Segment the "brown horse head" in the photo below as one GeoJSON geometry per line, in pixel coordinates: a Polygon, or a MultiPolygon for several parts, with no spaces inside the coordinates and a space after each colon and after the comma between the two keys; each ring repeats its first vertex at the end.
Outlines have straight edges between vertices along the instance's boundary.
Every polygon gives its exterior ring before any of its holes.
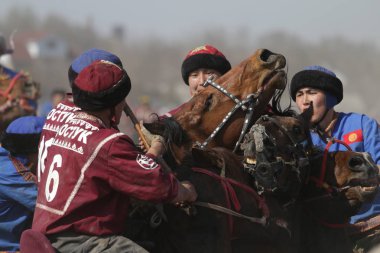
{"type": "MultiPolygon", "coordinates": [[[[6,78],[1,75],[0,84],[0,133],[5,130],[9,123],[15,119],[21,116],[32,115],[36,115],[36,108],[35,104],[39,96],[39,84],[31,80],[29,76],[25,74],[20,72],[10,79],[10,77],[6,78]]],[[[0,67],[0,73],[2,70],[0,65],[0,67]]]]}
{"type": "Polygon", "coordinates": [[[250,121],[253,122],[265,111],[267,105],[277,89],[283,90],[286,83],[286,74],[284,70],[286,63],[284,56],[273,53],[266,49],[260,49],[224,75],[215,80],[215,84],[219,85],[228,93],[236,97],[235,101],[211,85],[196,95],[179,110],[174,116],[175,119],[181,126],[187,134],[192,142],[196,142],[203,143],[206,139],[225,119],[225,125],[220,130],[210,141],[210,146],[220,146],[232,149],[237,141],[239,137],[243,124],[248,105],[236,109],[236,113],[231,113],[230,119],[225,117],[232,111],[237,101],[243,101],[248,99],[249,97],[254,98],[253,115],[250,121]]]}
{"type": "Polygon", "coordinates": [[[312,170],[310,176],[314,182],[305,193],[310,194],[315,194],[321,190],[325,190],[325,193],[331,191],[342,194],[345,198],[346,202],[353,209],[349,208],[354,212],[364,202],[370,201],[374,196],[377,190],[378,182],[378,167],[367,152],[344,151],[328,152],[325,166],[320,157],[312,159],[312,170]],[[326,167],[325,175],[321,174],[322,165],[326,167]]]}

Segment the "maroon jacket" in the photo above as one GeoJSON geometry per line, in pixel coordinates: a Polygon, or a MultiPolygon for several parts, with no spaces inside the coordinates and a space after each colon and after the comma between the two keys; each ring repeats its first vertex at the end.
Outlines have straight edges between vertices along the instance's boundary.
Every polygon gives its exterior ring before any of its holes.
{"type": "Polygon", "coordinates": [[[48,116],[41,137],[39,148],[38,181],[38,192],[37,203],[32,228],[46,234],[52,234],[68,230],[82,234],[100,235],[124,233],[126,220],[128,215],[129,197],[155,202],[163,202],[172,200],[177,194],[178,190],[177,179],[171,174],[164,174],[159,164],[154,161],[155,156],[140,154],[130,138],[114,129],[105,128],[100,120],[80,111],[70,102],[66,100],[57,106],[48,116]]]}

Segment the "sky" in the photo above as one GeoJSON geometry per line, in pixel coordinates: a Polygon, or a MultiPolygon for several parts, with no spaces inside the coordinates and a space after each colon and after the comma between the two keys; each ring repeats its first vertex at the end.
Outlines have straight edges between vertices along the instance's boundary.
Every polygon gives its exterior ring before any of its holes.
{"type": "Polygon", "coordinates": [[[356,42],[369,42],[380,46],[380,0],[322,0],[316,1],[294,0],[279,0],[275,1],[261,0],[235,0],[225,1],[189,0],[185,1],[177,0],[139,0],[135,1],[125,0],[36,0],[1,0],[0,15],[4,15],[11,7],[30,7],[41,18],[54,14],[67,18],[72,23],[82,25],[90,21],[99,32],[106,35],[114,25],[119,25],[125,28],[128,35],[137,38],[152,36],[158,37],[164,40],[171,40],[183,37],[187,34],[193,34],[199,31],[214,29],[224,30],[231,33],[242,28],[246,28],[250,37],[255,38],[273,32],[281,31],[295,35],[307,41],[316,42],[324,38],[334,36],[341,36],[356,42]]]}

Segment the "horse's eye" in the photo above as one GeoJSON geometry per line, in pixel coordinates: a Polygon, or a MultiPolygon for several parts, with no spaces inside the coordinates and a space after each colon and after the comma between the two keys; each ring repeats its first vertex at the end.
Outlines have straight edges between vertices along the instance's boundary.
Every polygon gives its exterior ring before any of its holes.
{"type": "Polygon", "coordinates": [[[208,109],[210,108],[208,107],[210,107],[212,103],[213,96],[214,95],[210,94],[205,102],[205,108],[208,109]]]}
{"type": "Polygon", "coordinates": [[[298,126],[293,126],[293,133],[297,134],[301,134],[302,132],[300,127],[298,126]]]}

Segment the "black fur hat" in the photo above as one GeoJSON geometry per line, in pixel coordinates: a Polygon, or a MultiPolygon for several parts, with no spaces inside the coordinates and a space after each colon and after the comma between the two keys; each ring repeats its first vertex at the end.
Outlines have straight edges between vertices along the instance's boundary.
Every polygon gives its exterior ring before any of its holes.
{"type": "Polygon", "coordinates": [[[181,71],[184,82],[189,86],[188,80],[189,74],[193,71],[202,68],[212,69],[218,71],[223,75],[231,69],[231,66],[229,62],[226,58],[219,50],[214,47],[210,45],[205,45],[196,48],[190,51],[185,58],[182,64],[181,71]]]}
{"type": "Polygon", "coordinates": [[[309,66],[294,75],[291,81],[290,88],[290,94],[294,102],[295,100],[297,91],[302,88],[309,87],[319,89],[329,93],[336,97],[337,101],[337,104],[341,102],[343,98],[343,86],[341,81],[336,77],[335,73],[323,67],[319,66],[309,66]]]}

